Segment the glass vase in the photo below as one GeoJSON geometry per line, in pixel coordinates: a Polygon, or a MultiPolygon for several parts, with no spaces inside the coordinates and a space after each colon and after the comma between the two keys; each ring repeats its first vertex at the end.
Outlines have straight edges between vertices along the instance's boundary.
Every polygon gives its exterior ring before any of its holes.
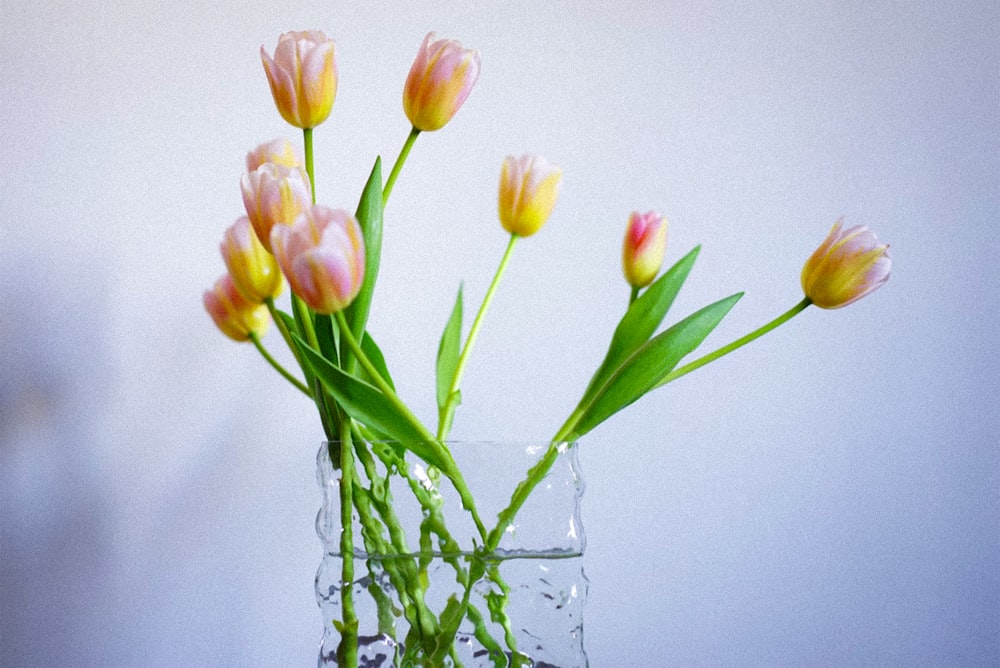
{"type": "Polygon", "coordinates": [[[583,643],[583,614],[588,585],[582,562],[585,541],[579,506],[584,489],[575,444],[454,442],[447,444],[479,516],[478,524],[449,479],[418,458],[391,443],[354,442],[352,554],[342,550],[341,485],[339,457],[340,443],[323,443],[318,454],[318,480],[324,496],[316,527],[325,551],[315,582],[317,600],[325,623],[317,665],[375,668],[488,667],[580,668],[588,665],[583,643]],[[495,549],[485,550],[484,532],[496,528],[498,514],[512,504],[512,495],[532,469],[546,469],[507,526],[495,532],[495,549]]]}

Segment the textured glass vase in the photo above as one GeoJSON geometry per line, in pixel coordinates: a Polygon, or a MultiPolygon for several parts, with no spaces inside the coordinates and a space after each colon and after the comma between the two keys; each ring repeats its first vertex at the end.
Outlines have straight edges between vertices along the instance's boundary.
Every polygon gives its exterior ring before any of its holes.
{"type": "MultiPolygon", "coordinates": [[[[585,539],[580,518],[580,502],[584,489],[575,444],[561,445],[553,464],[518,511],[495,551],[484,553],[482,535],[450,482],[412,455],[405,456],[407,476],[391,475],[383,490],[385,468],[357,466],[355,475],[372,507],[354,510],[354,554],[345,556],[341,551],[340,471],[331,464],[329,443],[318,451],[318,477],[324,500],[317,519],[317,532],[324,545],[324,556],[316,577],[316,593],[324,624],[318,666],[345,666],[345,651],[357,651],[357,666],[366,668],[495,667],[580,668],[588,665],[583,643],[583,609],[588,591],[582,563],[585,539]],[[349,599],[357,620],[357,635],[343,629],[345,558],[353,568],[349,599]],[[372,527],[384,530],[380,539],[371,539],[372,527]],[[364,472],[375,472],[374,485],[364,472]],[[367,528],[358,513],[367,514],[367,528]]],[[[447,444],[488,530],[497,523],[497,513],[509,506],[513,492],[550,448],[549,444],[456,442],[447,444]]],[[[392,444],[368,444],[367,449],[392,448],[392,444]]],[[[369,463],[386,461],[375,456],[369,463]]]]}

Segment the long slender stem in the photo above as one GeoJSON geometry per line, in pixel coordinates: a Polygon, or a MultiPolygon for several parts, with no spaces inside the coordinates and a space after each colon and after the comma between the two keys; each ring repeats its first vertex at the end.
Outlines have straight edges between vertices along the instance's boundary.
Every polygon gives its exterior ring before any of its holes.
{"type": "Polygon", "coordinates": [[[340,549],[342,557],[341,592],[342,622],[341,641],[338,653],[343,666],[350,668],[357,668],[358,623],[353,601],[354,561],[353,532],[353,481],[354,469],[350,422],[346,420],[341,423],[340,444],[340,478],[339,487],[341,507],[340,511],[341,526],[340,549]]]}
{"type": "Polygon", "coordinates": [[[485,314],[492,301],[500,280],[508,265],[518,236],[512,233],[500,263],[474,320],[458,361],[452,381],[449,389],[447,402],[439,420],[438,438],[443,441],[447,436],[448,426],[451,422],[451,415],[456,407],[455,397],[471,352],[483,323],[485,314]]]}
{"type": "Polygon", "coordinates": [[[263,345],[257,332],[250,332],[250,339],[253,343],[259,352],[270,365],[283,377],[294,386],[310,398],[312,398],[312,394],[308,387],[284,368],[269,352],[263,345]]]}
{"type": "Polygon", "coordinates": [[[420,132],[417,128],[413,127],[410,132],[397,158],[383,189],[383,208],[387,203],[395,183],[404,164],[420,132]]]}
{"type": "Polygon", "coordinates": [[[312,128],[304,128],[303,134],[305,166],[310,184],[311,200],[314,205],[316,203],[315,182],[313,152],[313,132],[312,128]]]}
{"type": "MultiPolygon", "coordinates": [[[[548,450],[517,487],[508,506],[498,514],[498,524],[490,533],[486,546],[488,550],[496,549],[506,528],[535,487],[539,484],[556,460],[561,444],[571,437],[582,414],[578,409],[566,421],[552,440],[548,450]]],[[[743,346],[773,330],[807,308],[812,302],[807,297],[781,315],[759,328],[725,346],[667,374],[655,387],[659,387],[703,366],[743,346]]]]}
{"type": "Polygon", "coordinates": [[[665,376],[653,387],[660,387],[725,355],[745,345],[771,331],[783,324],[812,304],[811,300],[807,297],[793,307],[770,322],[740,338],[700,358],[674,370],[665,376]]]}

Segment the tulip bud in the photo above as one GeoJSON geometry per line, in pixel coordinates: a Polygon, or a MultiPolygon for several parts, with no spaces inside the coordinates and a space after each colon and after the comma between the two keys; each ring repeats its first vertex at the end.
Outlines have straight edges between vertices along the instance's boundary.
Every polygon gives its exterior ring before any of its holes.
{"type": "Polygon", "coordinates": [[[228,337],[237,341],[247,341],[252,333],[261,335],[265,332],[270,321],[266,306],[249,301],[238,291],[232,277],[226,273],[215,284],[213,289],[205,292],[203,298],[205,308],[219,329],[228,337]]]}
{"type": "Polygon", "coordinates": [[[261,167],[241,177],[241,189],[247,215],[261,243],[271,252],[270,241],[272,228],[278,224],[291,224],[300,213],[311,205],[311,193],[308,178],[300,168],[288,167],[265,162],[261,167]]]}
{"type": "Polygon", "coordinates": [[[542,227],[549,217],[557,199],[562,175],[561,169],[549,164],[543,157],[534,155],[524,155],[519,160],[507,155],[503,163],[499,186],[498,213],[501,224],[508,232],[524,237],[532,235],[542,227]]]}
{"type": "Polygon", "coordinates": [[[630,215],[624,241],[622,258],[624,274],[629,284],[635,288],[645,287],[653,281],[660,269],[664,258],[667,240],[667,221],[655,212],[650,211],[644,214],[634,212],[630,215]]]}
{"type": "Polygon", "coordinates": [[[801,277],[803,291],[813,304],[826,309],[840,308],[860,299],[877,289],[889,279],[891,267],[887,244],[880,244],[874,233],[863,226],[854,226],[843,231],[841,221],[837,221],[824,241],[804,264],[801,277]]]}
{"type": "Polygon", "coordinates": [[[327,314],[338,312],[350,304],[357,295],[364,281],[365,267],[365,251],[362,233],[358,222],[347,212],[320,206],[312,206],[301,214],[291,226],[281,225],[273,227],[271,240],[275,256],[294,293],[316,312],[327,314]]]}
{"type": "Polygon", "coordinates": [[[479,75],[480,59],[477,51],[463,48],[459,42],[454,40],[434,40],[435,35],[432,31],[426,35],[411,68],[404,87],[403,100],[404,111],[415,129],[422,131],[437,131],[452,119],[467,98],[479,75]]]}
{"type": "Polygon", "coordinates": [[[223,258],[236,287],[243,296],[252,303],[258,304],[279,294],[283,286],[283,279],[275,259],[264,247],[255,234],[247,217],[243,216],[236,220],[226,231],[220,247],[223,258]]]}
{"type": "Polygon", "coordinates": [[[336,94],[338,79],[334,42],[319,31],[287,32],[280,37],[272,59],[262,46],[260,52],[265,71],[276,107],[283,118],[291,125],[305,129],[313,128],[325,121],[331,112],[336,94]]]}
{"type": "Polygon", "coordinates": [[[288,167],[302,167],[304,163],[299,152],[290,140],[284,139],[276,139],[260,145],[246,155],[247,172],[252,173],[264,164],[268,162],[288,167]]]}

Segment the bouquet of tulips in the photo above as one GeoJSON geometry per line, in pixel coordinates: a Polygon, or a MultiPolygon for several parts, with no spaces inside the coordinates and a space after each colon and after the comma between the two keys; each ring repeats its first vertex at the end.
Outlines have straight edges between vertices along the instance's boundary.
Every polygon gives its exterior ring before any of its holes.
{"type": "MultiPolygon", "coordinates": [[[[274,140],[250,151],[241,185],[246,213],[227,230],[220,248],[228,270],[204,296],[205,307],[220,330],[235,341],[250,341],[279,374],[315,403],[339,477],[342,555],[352,555],[359,549],[408,552],[395,541],[393,506],[377,502],[387,476],[407,476],[406,458],[419,458],[432,474],[430,482],[452,485],[479,533],[473,551],[490,554],[563,445],[578,439],[640,397],[758,338],[812,305],[830,309],[842,307],[874,291],[888,279],[891,264],[886,247],[866,227],[843,228],[839,221],[804,265],[801,276],[804,299],[772,321],[725,346],[682,364],[735,305],[743,293],[727,296],[660,329],[666,315],[699,254],[696,247],[662,273],[667,237],[667,221],[656,212],[630,214],[624,234],[622,268],[632,293],[603,358],[570,415],[552,437],[550,449],[511,492],[509,505],[493,519],[481,517],[472,493],[446,444],[460,396],[461,381],[489,305],[517,241],[534,234],[547,222],[558,196],[562,171],[539,156],[506,157],[500,171],[498,210],[500,223],[510,235],[506,250],[468,332],[463,335],[463,302],[461,289],[442,331],[436,362],[437,421],[425,425],[396,393],[386,362],[367,324],[380,263],[385,206],[418,135],[441,129],[453,118],[477,82],[481,56],[453,41],[426,35],[403,87],[403,108],[412,128],[386,180],[377,157],[354,213],[316,204],[313,164],[313,130],[329,117],[339,83],[334,43],[318,31],[283,33],[272,57],[262,47],[261,58],[276,107],[285,121],[303,131],[303,153],[286,140],[274,140]],[[261,338],[272,320],[299,367],[294,372],[283,367],[268,351],[261,338]],[[286,280],[292,289],[287,311],[274,303],[286,280]],[[355,513],[364,527],[360,538],[350,530],[355,513]]],[[[392,575],[409,595],[400,603],[413,628],[402,646],[416,665],[443,665],[459,624],[466,619],[482,630],[482,612],[458,598],[437,616],[421,607],[420,574],[400,565],[392,575]]],[[[342,665],[356,666],[357,624],[350,595],[354,564],[344,558],[342,616],[335,623],[343,638],[336,655],[342,665]]],[[[467,583],[492,575],[484,560],[468,568],[455,563],[457,581],[467,583]]],[[[442,522],[426,530],[442,550],[456,547],[442,522]]],[[[505,651],[499,641],[483,640],[497,654],[520,656],[508,637],[505,651]]],[[[429,516],[438,512],[429,496],[420,500],[429,516]]],[[[489,614],[503,622],[502,600],[489,614]]]]}

